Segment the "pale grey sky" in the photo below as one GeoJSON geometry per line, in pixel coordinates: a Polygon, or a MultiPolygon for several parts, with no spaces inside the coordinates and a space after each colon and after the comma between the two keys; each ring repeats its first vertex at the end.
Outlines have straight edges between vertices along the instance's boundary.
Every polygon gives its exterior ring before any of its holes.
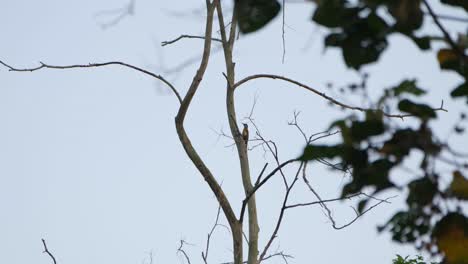
{"type": "MultiPolygon", "coordinates": [[[[0,236],[0,263],[20,264],[29,263],[52,263],[42,252],[41,238],[45,238],[60,264],[108,263],[123,264],[148,262],[148,252],[154,252],[154,263],[181,263],[185,261],[176,252],[180,238],[194,244],[186,248],[194,263],[200,263],[206,237],[214,221],[217,205],[206,184],[186,156],[175,132],[174,122],[178,102],[163,86],[145,75],[117,66],[97,69],[47,70],[30,73],[9,72],[0,66],[0,236]]],[[[113,61],[123,61],[160,73],[202,53],[202,41],[188,39],[163,48],[158,43],[185,34],[202,34],[204,25],[203,17],[175,16],[173,12],[186,12],[203,7],[204,1],[186,0],[158,1],[136,0],[135,15],[125,18],[116,26],[103,30],[98,23],[112,20],[114,16],[94,17],[101,11],[119,8],[127,4],[127,0],[111,1],[16,0],[3,2],[0,11],[0,59],[18,67],[34,67],[39,61],[59,65],[113,61]]],[[[310,4],[288,4],[286,11],[286,61],[282,65],[281,22],[279,18],[256,34],[241,36],[235,51],[238,78],[257,73],[272,73],[288,76],[325,92],[327,81],[342,84],[358,79],[358,75],[344,66],[338,50],[323,50],[322,40],[325,31],[307,22],[313,12],[310,4]]],[[[274,247],[296,257],[289,263],[390,263],[395,254],[417,254],[413,247],[392,243],[389,234],[376,234],[376,224],[382,224],[402,206],[403,194],[390,205],[380,206],[343,231],[334,231],[319,207],[289,211],[274,247]]],[[[320,98],[285,83],[264,80],[251,82],[237,94],[238,116],[248,115],[255,95],[259,97],[254,116],[264,135],[278,142],[283,160],[298,156],[304,146],[298,131],[286,125],[294,110],[300,110],[303,128],[309,133],[320,132],[328,126],[331,119],[346,114],[330,107],[320,98]]],[[[225,146],[231,143],[212,131],[228,130],[224,105],[225,87],[221,52],[212,56],[207,74],[190,108],[186,126],[195,146],[226,190],[238,212],[242,196],[236,152],[225,146]]],[[[384,53],[379,64],[363,68],[372,75],[369,84],[376,94],[406,77],[419,78],[419,85],[431,91],[427,100],[438,107],[442,98],[449,112],[437,124],[437,132],[444,136],[464,103],[450,100],[447,88],[455,86],[461,79],[454,74],[440,71],[433,52],[421,52],[408,40],[395,35],[391,39],[391,48],[384,53]]],[[[262,246],[273,227],[283,190],[279,178],[258,194],[262,246]]],[[[336,197],[347,179],[314,165],[309,173],[313,183],[324,197],[336,197]]],[[[231,260],[230,239],[227,230],[220,228],[213,238],[210,254],[212,264],[231,260]]],[[[196,70],[194,64],[176,75],[167,75],[183,94],[196,70]]],[[[344,223],[353,217],[352,203],[338,203],[332,207],[339,222],[344,223]]],[[[253,175],[259,172],[265,162],[262,150],[251,152],[253,175]]],[[[302,188],[294,196],[296,200],[312,200],[312,196],[302,188]]],[[[462,149],[468,147],[467,140],[453,138],[462,149]]],[[[467,15],[457,9],[444,9],[454,15],[467,15]]],[[[448,22],[448,29],[464,28],[459,24],[448,22]]],[[[437,32],[429,20],[424,28],[437,32]]],[[[341,98],[355,104],[360,102],[354,98],[341,98]]],[[[281,263],[282,259],[272,259],[270,263],[281,263]]]]}

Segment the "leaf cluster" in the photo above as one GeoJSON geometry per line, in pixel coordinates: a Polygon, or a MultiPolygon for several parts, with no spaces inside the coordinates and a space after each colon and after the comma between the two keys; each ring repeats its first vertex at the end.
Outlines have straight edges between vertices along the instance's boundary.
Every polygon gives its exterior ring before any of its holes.
{"type": "MultiPolygon", "coordinates": [[[[428,92],[418,86],[415,79],[407,79],[394,86],[385,90],[374,106],[373,110],[366,111],[364,117],[359,118],[353,115],[333,122],[329,128],[338,128],[341,132],[342,138],[339,143],[332,145],[307,145],[300,159],[307,161],[312,161],[325,159],[337,160],[341,170],[351,172],[353,178],[342,189],[342,197],[371,189],[373,195],[390,190],[407,190],[406,208],[396,213],[377,230],[390,232],[394,241],[405,243],[412,243],[419,249],[444,256],[444,263],[468,264],[468,219],[460,207],[468,200],[468,180],[464,172],[468,168],[467,164],[452,164],[452,181],[446,188],[440,179],[447,176],[436,170],[436,162],[443,159],[444,154],[453,152],[449,146],[436,138],[430,124],[439,118],[437,110],[443,110],[442,106],[437,109],[425,103],[421,97],[428,92]],[[414,153],[420,153],[419,168],[403,186],[398,186],[390,176],[394,169],[400,167],[414,153]],[[417,120],[417,126],[402,126],[389,119],[381,109],[389,109],[392,105],[402,113],[401,117],[410,117],[417,120]]],[[[383,53],[389,46],[389,37],[396,33],[409,39],[422,51],[430,51],[435,41],[442,41],[445,46],[433,53],[442,71],[450,71],[460,76],[462,81],[455,87],[447,87],[451,98],[463,98],[468,102],[468,27],[466,32],[458,32],[457,39],[450,35],[439,21],[440,17],[430,8],[428,0],[314,0],[315,5],[311,10],[311,21],[329,30],[323,44],[328,48],[337,48],[341,50],[344,63],[350,68],[359,71],[364,66],[377,62],[383,53]],[[440,28],[440,36],[435,36],[424,33],[422,25],[428,21],[434,22],[440,28]]],[[[245,33],[256,32],[267,25],[280,13],[281,5],[278,0],[236,0],[235,4],[240,32],[245,33]]],[[[468,12],[468,0],[441,0],[442,4],[468,12]]],[[[398,256],[394,263],[423,264],[422,258],[409,259],[398,256]]],[[[358,204],[357,210],[360,214],[365,210],[371,198],[364,198],[358,204]]],[[[348,85],[352,92],[367,88],[363,85],[348,85]]],[[[464,134],[463,126],[458,126],[453,130],[459,134],[464,134]]],[[[461,120],[466,118],[462,113],[461,120]]]]}

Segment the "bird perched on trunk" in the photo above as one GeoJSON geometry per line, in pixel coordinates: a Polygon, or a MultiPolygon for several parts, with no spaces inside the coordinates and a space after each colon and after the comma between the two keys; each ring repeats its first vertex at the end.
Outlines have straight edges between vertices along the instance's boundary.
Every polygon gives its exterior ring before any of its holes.
{"type": "Polygon", "coordinates": [[[249,138],[249,136],[248,125],[244,123],[243,124],[244,127],[242,133],[242,137],[246,144],[247,145],[249,138]]]}

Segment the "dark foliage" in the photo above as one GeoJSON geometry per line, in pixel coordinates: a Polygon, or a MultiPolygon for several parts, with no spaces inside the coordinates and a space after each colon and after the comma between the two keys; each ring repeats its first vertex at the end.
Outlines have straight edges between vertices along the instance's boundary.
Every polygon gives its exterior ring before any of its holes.
{"type": "MultiPolygon", "coordinates": [[[[405,79],[395,86],[383,90],[383,94],[374,105],[374,111],[367,111],[363,118],[353,115],[333,122],[331,127],[340,129],[342,137],[341,143],[333,145],[307,145],[301,159],[309,161],[324,159],[338,160],[342,170],[352,171],[352,180],[343,187],[342,196],[348,195],[371,189],[374,195],[387,190],[407,190],[406,207],[400,210],[377,230],[390,232],[394,241],[413,244],[419,249],[444,256],[444,263],[457,264],[468,264],[468,218],[461,208],[468,199],[468,186],[466,157],[454,151],[452,147],[437,138],[432,131],[431,124],[442,118],[443,113],[438,113],[443,107],[436,108],[424,103],[422,96],[428,92],[418,86],[415,79],[405,79]],[[404,186],[398,186],[389,176],[395,168],[402,166],[403,162],[415,153],[420,157],[418,171],[412,175],[404,186]],[[410,118],[418,121],[418,125],[404,127],[405,123],[384,114],[383,109],[399,110],[404,118],[410,118]],[[436,163],[441,161],[452,167],[451,175],[436,170],[436,163]],[[450,155],[454,162],[447,162],[446,155],[450,155]],[[453,180],[447,187],[446,181],[453,180]]],[[[326,47],[340,49],[345,63],[350,69],[360,70],[364,65],[378,62],[381,55],[389,46],[388,37],[393,34],[400,34],[413,41],[420,50],[431,50],[431,42],[443,40],[446,46],[434,53],[442,70],[451,71],[460,76],[463,81],[455,87],[441,87],[455,100],[460,98],[468,101],[468,31],[458,33],[457,37],[449,35],[442,25],[436,24],[441,31],[440,38],[423,34],[422,25],[428,21],[441,19],[431,10],[429,3],[434,1],[414,0],[315,0],[315,8],[311,8],[313,22],[330,30],[324,41],[326,47]]],[[[280,6],[276,0],[243,0],[236,3],[239,14],[239,25],[243,33],[254,32],[267,24],[280,12],[280,6]]],[[[440,0],[446,6],[468,11],[468,0],[440,0]]],[[[459,121],[452,130],[457,134],[463,134],[465,130],[462,124],[466,119],[466,115],[462,113],[459,121]]],[[[365,79],[362,84],[351,84],[347,87],[352,93],[365,88],[365,79]]],[[[364,198],[357,205],[358,212],[363,212],[370,198],[364,198]]]]}

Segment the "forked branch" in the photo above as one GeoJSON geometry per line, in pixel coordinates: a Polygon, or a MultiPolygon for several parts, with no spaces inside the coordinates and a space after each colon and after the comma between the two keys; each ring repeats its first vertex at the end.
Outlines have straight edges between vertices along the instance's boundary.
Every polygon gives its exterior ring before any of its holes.
{"type": "Polygon", "coordinates": [[[265,178],[255,185],[249,194],[244,198],[241,209],[239,221],[242,222],[244,217],[245,209],[246,206],[249,200],[255,193],[257,191],[266,183],[279,171],[284,167],[290,163],[298,161],[300,159],[291,159],[287,161],[282,163],[268,174],[265,178]]]}
{"type": "MultiPolygon", "coordinates": [[[[324,201],[333,201],[333,199],[329,200],[323,200],[315,189],[311,185],[307,178],[306,171],[306,166],[303,167],[303,174],[302,178],[309,189],[314,195],[318,199],[318,203],[308,203],[311,204],[319,204],[326,212],[327,217],[330,221],[332,223],[332,227],[337,230],[343,229],[349,226],[365,214],[376,207],[383,203],[390,203],[389,200],[397,196],[393,196],[383,199],[379,199],[369,195],[363,193],[359,193],[359,195],[364,195],[368,197],[380,201],[365,210],[360,213],[356,212],[356,216],[351,220],[344,224],[340,226],[336,223],[331,211],[324,201]]],[[[286,208],[293,208],[298,206],[289,206],[286,208]]],[[[341,199],[347,199],[345,197],[341,199]]]]}
{"type": "Polygon", "coordinates": [[[184,257],[186,260],[188,264],[191,264],[191,261],[189,256],[183,248],[185,244],[189,244],[186,241],[182,240],[180,240],[180,244],[178,250],[177,248],[177,252],[181,253],[184,257]]]}
{"type": "Polygon", "coordinates": [[[45,253],[49,255],[52,260],[54,264],[57,264],[56,258],[54,256],[48,249],[48,247],[47,247],[45,239],[42,239],[42,241],[44,249],[43,253],[45,253]]]}

